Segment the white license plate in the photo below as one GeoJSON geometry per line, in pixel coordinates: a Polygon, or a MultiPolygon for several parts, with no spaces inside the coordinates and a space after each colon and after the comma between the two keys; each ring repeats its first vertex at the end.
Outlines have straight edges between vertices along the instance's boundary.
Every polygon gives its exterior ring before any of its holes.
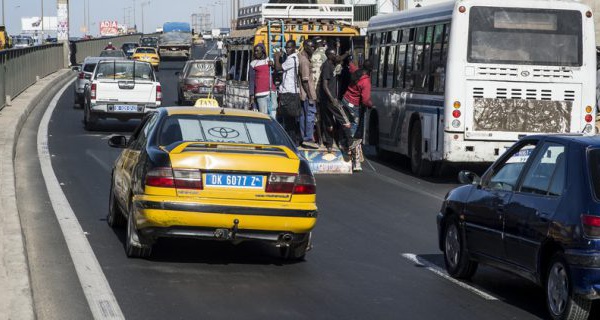
{"type": "Polygon", "coordinates": [[[114,105],[113,110],[116,112],[137,112],[138,110],[138,106],[136,105],[114,105]]]}
{"type": "Polygon", "coordinates": [[[207,173],[205,176],[205,186],[216,187],[227,187],[255,189],[262,189],[264,184],[264,176],[260,175],[248,175],[240,174],[242,175],[230,174],[219,174],[207,173]]]}

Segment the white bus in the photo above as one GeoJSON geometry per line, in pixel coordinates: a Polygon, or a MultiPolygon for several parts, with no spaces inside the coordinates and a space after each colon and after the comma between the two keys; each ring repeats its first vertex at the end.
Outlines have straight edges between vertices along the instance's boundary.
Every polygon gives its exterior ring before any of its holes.
{"type": "Polygon", "coordinates": [[[569,1],[519,0],[458,0],[374,17],[369,22],[368,31],[369,55],[375,66],[372,75],[372,96],[375,107],[367,114],[366,131],[368,143],[376,146],[379,152],[391,151],[409,156],[413,173],[423,176],[431,175],[435,163],[485,163],[494,161],[502,152],[521,136],[536,133],[557,133],[576,132],[594,134],[595,107],[596,67],[594,23],[590,8],[580,3],[569,1]]]}

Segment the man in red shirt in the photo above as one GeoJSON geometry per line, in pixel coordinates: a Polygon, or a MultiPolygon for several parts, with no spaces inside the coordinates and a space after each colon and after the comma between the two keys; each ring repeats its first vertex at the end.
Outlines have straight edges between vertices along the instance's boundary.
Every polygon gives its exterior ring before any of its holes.
{"type": "Polygon", "coordinates": [[[254,106],[258,107],[259,111],[263,113],[269,114],[272,118],[276,119],[277,99],[276,88],[275,88],[271,73],[272,60],[267,57],[265,50],[265,47],[261,42],[254,47],[254,59],[250,64],[248,77],[249,81],[249,87],[250,103],[254,106]]]}
{"type": "MultiPolygon", "coordinates": [[[[343,97],[342,102],[343,108],[351,122],[351,132],[354,139],[361,140],[363,136],[364,118],[365,108],[372,108],[373,104],[371,100],[371,80],[370,76],[372,69],[372,65],[370,60],[365,60],[361,69],[357,69],[351,62],[350,66],[351,76],[351,82],[343,97]]],[[[351,150],[352,154],[353,168],[354,171],[362,171],[360,160],[361,151],[359,143],[357,147],[351,150]]]]}

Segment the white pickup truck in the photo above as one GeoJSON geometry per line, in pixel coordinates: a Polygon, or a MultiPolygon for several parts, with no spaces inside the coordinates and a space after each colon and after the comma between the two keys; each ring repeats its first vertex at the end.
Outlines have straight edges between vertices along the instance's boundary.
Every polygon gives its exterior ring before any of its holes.
{"type": "Polygon", "coordinates": [[[162,90],[151,65],[145,62],[118,60],[100,61],[96,67],[90,83],[85,89],[84,112],[84,122],[86,130],[91,130],[96,127],[99,119],[113,118],[123,121],[143,117],[145,113],[152,111],[161,106],[162,90]]]}

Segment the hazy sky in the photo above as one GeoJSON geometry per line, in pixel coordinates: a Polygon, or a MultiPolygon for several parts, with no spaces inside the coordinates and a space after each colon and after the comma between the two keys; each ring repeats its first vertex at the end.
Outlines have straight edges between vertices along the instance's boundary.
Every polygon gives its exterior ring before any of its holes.
{"type": "MultiPolygon", "coordinates": [[[[131,8],[135,5],[135,21],[140,31],[142,26],[142,3],[150,3],[144,5],[144,28],[147,33],[153,31],[167,21],[181,21],[190,22],[192,13],[205,12],[210,12],[218,27],[225,26],[224,22],[231,18],[231,5],[233,0],[108,0],[69,0],[70,32],[72,37],[82,35],[81,28],[84,24],[84,2],[89,3],[90,29],[92,34],[96,36],[99,32],[99,21],[108,20],[116,20],[121,24],[125,18],[133,23],[133,10],[125,8],[131,8]]],[[[56,16],[57,7],[56,0],[0,0],[0,2],[4,2],[5,11],[5,21],[9,34],[17,34],[21,32],[21,17],[39,17],[41,13],[42,2],[44,7],[44,16],[56,16]]],[[[265,0],[242,0],[242,6],[266,2],[265,0]]]]}

